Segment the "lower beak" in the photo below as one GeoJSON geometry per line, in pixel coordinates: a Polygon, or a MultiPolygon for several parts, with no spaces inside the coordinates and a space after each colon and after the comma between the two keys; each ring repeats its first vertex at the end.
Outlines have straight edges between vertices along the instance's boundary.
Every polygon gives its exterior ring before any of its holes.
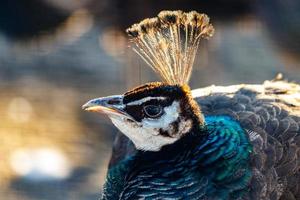
{"type": "Polygon", "coordinates": [[[124,112],[123,95],[113,95],[115,96],[110,96],[106,97],[98,98],[93,99],[84,104],[82,107],[84,110],[94,112],[98,112],[110,115],[119,115],[128,117],[128,115],[124,112]]]}

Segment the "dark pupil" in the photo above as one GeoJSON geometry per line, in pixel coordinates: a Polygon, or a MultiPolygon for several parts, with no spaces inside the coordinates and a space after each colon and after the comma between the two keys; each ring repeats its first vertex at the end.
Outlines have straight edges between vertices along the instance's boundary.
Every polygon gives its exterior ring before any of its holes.
{"type": "Polygon", "coordinates": [[[155,117],[159,115],[161,111],[161,110],[160,106],[151,105],[147,105],[146,107],[145,105],[145,109],[144,107],[146,114],[150,117],[155,117]]]}

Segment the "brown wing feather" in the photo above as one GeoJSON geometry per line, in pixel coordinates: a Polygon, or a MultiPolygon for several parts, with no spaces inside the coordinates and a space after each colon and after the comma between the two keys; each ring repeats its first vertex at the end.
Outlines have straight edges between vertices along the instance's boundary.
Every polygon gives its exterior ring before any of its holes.
{"type": "MultiPolygon", "coordinates": [[[[193,95],[201,107],[202,112],[206,115],[229,115],[238,120],[248,133],[254,148],[254,152],[252,156],[253,176],[251,184],[251,194],[250,199],[274,199],[295,200],[300,199],[300,95],[300,86],[296,84],[279,81],[267,81],[261,85],[237,85],[224,87],[212,86],[205,88],[193,90],[193,95]]],[[[134,152],[134,148],[131,142],[121,134],[116,137],[110,167],[134,152]]]]}

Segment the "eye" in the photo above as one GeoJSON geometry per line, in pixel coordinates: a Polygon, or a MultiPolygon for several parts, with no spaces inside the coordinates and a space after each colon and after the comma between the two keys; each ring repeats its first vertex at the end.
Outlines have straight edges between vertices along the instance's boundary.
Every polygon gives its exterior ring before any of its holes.
{"type": "Polygon", "coordinates": [[[144,106],[144,112],[148,117],[153,118],[159,117],[162,113],[162,108],[161,106],[153,105],[148,105],[144,106]]]}

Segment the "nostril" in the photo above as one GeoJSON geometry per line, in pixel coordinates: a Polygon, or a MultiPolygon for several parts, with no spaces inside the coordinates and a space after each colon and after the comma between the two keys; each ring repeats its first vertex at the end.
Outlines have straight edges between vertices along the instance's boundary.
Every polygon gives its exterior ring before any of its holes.
{"type": "Polygon", "coordinates": [[[113,105],[120,104],[121,103],[119,99],[111,99],[107,101],[108,104],[113,105]]]}

